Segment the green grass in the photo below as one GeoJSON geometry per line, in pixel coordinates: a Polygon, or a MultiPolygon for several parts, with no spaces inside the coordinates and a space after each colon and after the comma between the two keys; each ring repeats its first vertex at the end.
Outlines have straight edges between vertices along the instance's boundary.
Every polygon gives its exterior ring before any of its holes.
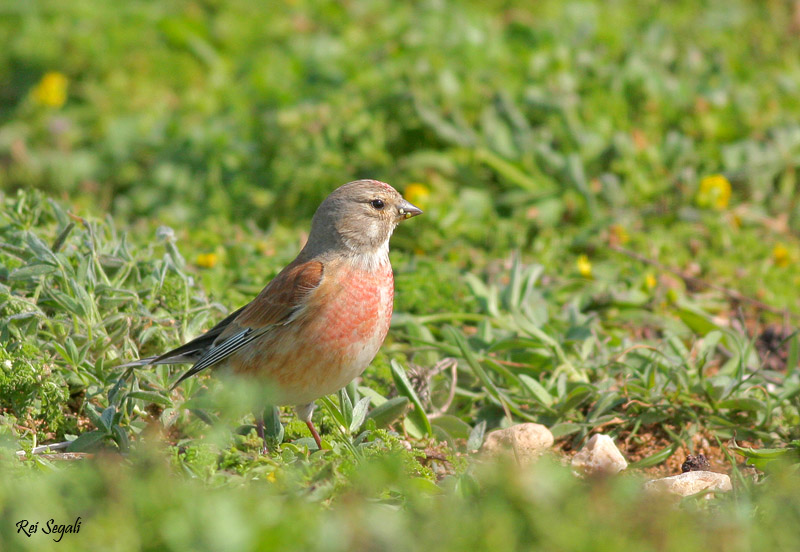
{"type": "Polygon", "coordinates": [[[3,550],[42,550],[52,537],[16,533],[20,519],[70,523],[81,515],[82,528],[53,547],[131,550],[390,549],[716,550],[787,549],[796,542],[800,503],[793,475],[800,438],[800,271],[800,192],[800,48],[787,2],[678,2],[388,3],[321,4],[301,1],[268,8],[250,1],[133,3],[120,7],[86,1],[0,4],[0,286],[0,541],[3,550]],[[310,453],[308,430],[285,410],[269,424],[273,453],[261,457],[249,412],[268,393],[222,377],[195,377],[170,393],[175,368],[116,369],[120,363],[167,349],[202,332],[256,294],[299,251],[315,207],[335,186],[362,176],[387,180],[420,204],[426,214],[399,227],[390,254],[396,277],[395,314],[388,340],[360,383],[320,402],[315,417],[329,451],[310,453]],[[616,479],[583,482],[553,459],[527,469],[481,462],[473,453],[486,431],[524,421],[546,424],[556,436],[556,455],[569,455],[597,431],[611,434],[634,465],[616,479]],[[714,469],[731,473],[735,491],[712,501],[687,499],[677,508],[642,494],[642,478],[675,473],[686,454],[708,453],[714,469]],[[14,451],[77,438],[71,448],[95,457],[69,462],[14,451]],[[43,96],[42,76],[55,70],[67,79],[65,100],[43,96]],[[753,479],[745,459],[765,472],[753,479]]]}

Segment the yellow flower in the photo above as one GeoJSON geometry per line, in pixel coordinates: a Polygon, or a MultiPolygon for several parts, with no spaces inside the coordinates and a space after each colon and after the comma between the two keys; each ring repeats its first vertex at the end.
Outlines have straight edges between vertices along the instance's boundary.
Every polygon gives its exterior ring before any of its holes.
{"type": "Polygon", "coordinates": [[[206,253],[204,254],[199,254],[196,259],[195,263],[200,267],[205,268],[212,268],[218,263],[218,258],[217,254],[213,253],[206,253]]]}
{"type": "Polygon", "coordinates": [[[577,268],[580,274],[585,278],[592,278],[592,265],[586,254],[579,256],[577,260],[577,268]]]}
{"type": "Polygon", "coordinates": [[[648,289],[652,290],[653,289],[657,286],[657,280],[654,274],[650,273],[648,273],[645,278],[645,283],[648,289]]]}
{"type": "Polygon", "coordinates": [[[776,266],[782,267],[786,267],[790,262],[790,253],[787,247],[783,243],[779,243],[774,246],[773,252],[773,261],[776,266]]]}
{"type": "Polygon", "coordinates": [[[425,206],[430,195],[430,189],[422,183],[412,183],[406,186],[404,195],[405,199],[416,206],[421,207],[425,206]]]}
{"type": "Polygon", "coordinates": [[[696,198],[697,205],[701,207],[712,208],[719,211],[724,210],[728,205],[731,195],[731,185],[728,179],[724,176],[720,174],[716,174],[704,177],[700,182],[700,186],[696,198]]]}
{"type": "Polygon", "coordinates": [[[60,72],[47,72],[33,90],[33,96],[36,102],[42,105],[58,108],[65,104],[67,97],[68,78],[60,72]]]}

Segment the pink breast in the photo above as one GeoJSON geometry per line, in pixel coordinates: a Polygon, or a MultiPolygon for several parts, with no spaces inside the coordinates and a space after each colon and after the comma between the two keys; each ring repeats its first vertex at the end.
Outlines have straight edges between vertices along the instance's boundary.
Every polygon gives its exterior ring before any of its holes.
{"type": "Polygon", "coordinates": [[[370,272],[351,267],[340,277],[324,281],[316,291],[305,312],[293,322],[273,329],[254,347],[232,360],[236,372],[264,375],[279,387],[279,404],[304,404],[336,391],[360,374],[371,362],[387,335],[391,319],[393,302],[393,277],[389,263],[378,271],[370,272]]]}
{"type": "Polygon", "coordinates": [[[393,305],[393,276],[390,268],[371,273],[354,269],[347,280],[348,284],[330,295],[328,304],[321,308],[321,319],[311,323],[319,328],[320,338],[337,349],[377,341],[382,342],[388,331],[393,305]]]}

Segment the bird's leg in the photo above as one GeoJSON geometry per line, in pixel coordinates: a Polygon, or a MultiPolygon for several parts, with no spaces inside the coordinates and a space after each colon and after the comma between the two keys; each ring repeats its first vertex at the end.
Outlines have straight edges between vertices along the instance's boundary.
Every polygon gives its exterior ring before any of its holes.
{"type": "Polygon", "coordinates": [[[307,420],[306,424],[310,431],[317,445],[320,451],[322,447],[321,439],[311,420],[307,420]]]}
{"type": "Polygon", "coordinates": [[[257,436],[261,438],[262,443],[260,452],[265,455],[269,453],[265,433],[265,425],[263,417],[263,413],[261,414],[256,413],[255,416],[257,436]]]}
{"type": "Polygon", "coordinates": [[[300,420],[305,422],[311,433],[317,445],[319,450],[322,450],[322,445],[320,436],[313,424],[312,420],[312,416],[315,405],[313,402],[308,404],[295,406],[295,410],[297,415],[300,420]]]}

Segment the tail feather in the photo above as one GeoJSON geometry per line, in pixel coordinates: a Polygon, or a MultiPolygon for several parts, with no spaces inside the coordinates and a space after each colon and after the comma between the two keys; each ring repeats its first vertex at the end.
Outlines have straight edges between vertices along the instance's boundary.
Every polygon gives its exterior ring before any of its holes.
{"type": "Polygon", "coordinates": [[[196,361],[197,356],[179,355],[168,357],[164,357],[164,355],[159,355],[157,356],[153,356],[147,357],[126,363],[118,365],[114,368],[140,367],[145,366],[167,364],[171,364],[192,363],[196,361]]]}
{"type": "Polygon", "coordinates": [[[162,354],[144,358],[117,366],[117,368],[121,368],[154,365],[169,364],[194,363],[202,356],[207,349],[211,347],[216,339],[238,315],[245,308],[243,307],[231,313],[224,319],[207,332],[188,342],[174,349],[162,354]]]}
{"type": "Polygon", "coordinates": [[[118,365],[114,368],[126,368],[131,367],[146,366],[151,365],[156,358],[155,356],[151,356],[153,357],[148,357],[140,359],[126,363],[118,365]]]}

